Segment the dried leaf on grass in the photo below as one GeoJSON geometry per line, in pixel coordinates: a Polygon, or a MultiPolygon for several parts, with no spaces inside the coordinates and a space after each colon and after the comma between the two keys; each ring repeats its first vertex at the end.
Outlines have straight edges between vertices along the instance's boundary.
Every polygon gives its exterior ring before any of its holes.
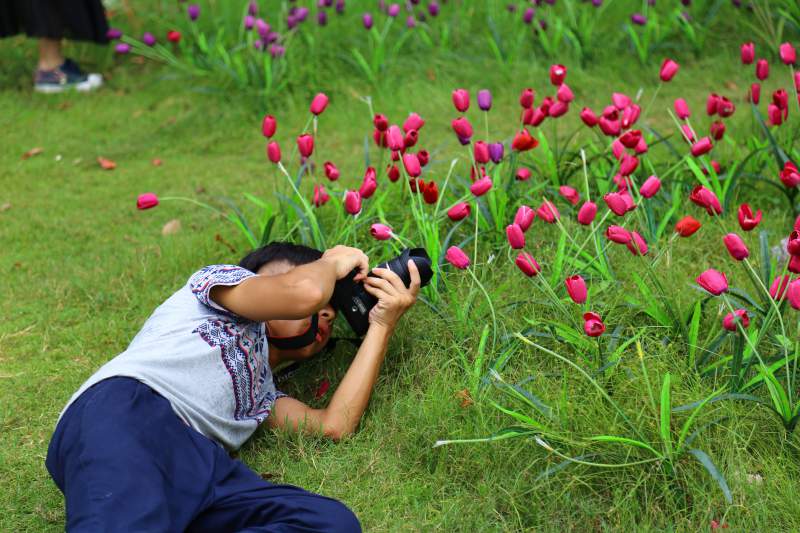
{"type": "Polygon", "coordinates": [[[459,391],[455,394],[456,398],[461,400],[460,405],[461,408],[467,408],[474,404],[473,400],[468,389],[464,389],[459,391]]]}
{"type": "Polygon", "coordinates": [[[112,170],[116,168],[116,163],[112,160],[101,157],[97,157],[97,161],[101,168],[105,170],[112,170]]]}
{"type": "Polygon", "coordinates": [[[172,219],[165,224],[162,229],[162,235],[166,236],[174,234],[181,230],[181,224],[180,220],[176,219],[172,219]]]}
{"type": "Polygon", "coordinates": [[[34,147],[26,152],[22,155],[22,159],[28,159],[32,157],[36,156],[44,152],[44,148],[42,147],[34,147]]]}
{"type": "Polygon", "coordinates": [[[163,163],[161,159],[157,158],[156,158],[151,161],[153,166],[158,167],[162,165],[163,163]]]}
{"type": "Polygon", "coordinates": [[[3,212],[8,210],[11,209],[12,205],[10,202],[6,202],[0,205],[0,212],[3,212]]]}

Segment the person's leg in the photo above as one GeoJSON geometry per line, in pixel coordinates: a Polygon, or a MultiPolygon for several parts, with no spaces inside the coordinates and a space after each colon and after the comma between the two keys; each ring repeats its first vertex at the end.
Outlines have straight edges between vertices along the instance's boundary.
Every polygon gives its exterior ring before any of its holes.
{"type": "Polygon", "coordinates": [[[37,69],[44,71],[49,71],[60,67],[65,61],[62,51],[62,39],[39,38],[39,59],[37,69]]]}
{"type": "Polygon", "coordinates": [[[359,521],[350,509],[340,502],[290,485],[275,485],[265,481],[240,461],[226,457],[217,459],[217,470],[215,476],[214,499],[210,506],[198,515],[187,529],[187,533],[201,533],[211,531],[220,531],[288,533],[314,532],[335,533],[357,533],[361,531],[359,521]]]}
{"type": "Polygon", "coordinates": [[[67,531],[182,531],[200,511],[210,504],[215,459],[221,447],[185,425],[173,411],[168,401],[145,385],[129,378],[110,378],[87,390],[67,411],[56,429],[48,451],[47,466],[54,480],[65,496],[67,531]]]}

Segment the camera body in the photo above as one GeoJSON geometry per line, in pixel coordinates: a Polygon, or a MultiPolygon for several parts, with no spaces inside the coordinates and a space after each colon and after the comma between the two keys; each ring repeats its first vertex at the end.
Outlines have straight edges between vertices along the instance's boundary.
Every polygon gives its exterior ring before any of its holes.
{"type": "MultiPolygon", "coordinates": [[[[354,279],[358,271],[354,269],[350,274],[336,282],[331,302],[332,306],[345,317],[352,330],[359,336],[366,334],[369,326],[368,314],[377,302],[377,299],[368,293],[364,288],[363,284],[355,282],[354,279]]],[[[406,249],[398,256],[384,263],[378,265],[378,268],[386,268],[397,274],[403,282],[406,287],[410,287],[411,279],[407,264],[409,260],[413,260],[420,274],[421,286],[426,286],[430,281],[433,274],[431,261],[425,249],[420,248],[406,249]]]]}

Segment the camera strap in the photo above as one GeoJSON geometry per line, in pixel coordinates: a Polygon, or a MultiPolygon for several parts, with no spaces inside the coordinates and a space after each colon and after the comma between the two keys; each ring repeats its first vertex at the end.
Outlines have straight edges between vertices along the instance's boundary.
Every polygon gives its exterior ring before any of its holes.
{"type": "Polygon", "coordinates": [[[323,352],[309,359],[295,362],[279,370],[273,374],[273,379],[274,383],[279,384],[285,382],[300,370],[302,366],[313,361],[324,361],[332,356],[339,341],[345,341],[351,343],[356,349],[361,345],[362,338],[336,337],[331,337],[323,352]]]}
{"type": "Polygon", "coordinates": [[[267,330],[267,336],[268,342],[277,348],[286,350],[303,348],[311,344],[315,341],[316,335],[318,331],[318,314],[311,315],[311,321],[307,330],[300,335],[287,337],[278,337],[270,335],[267,330]]]}

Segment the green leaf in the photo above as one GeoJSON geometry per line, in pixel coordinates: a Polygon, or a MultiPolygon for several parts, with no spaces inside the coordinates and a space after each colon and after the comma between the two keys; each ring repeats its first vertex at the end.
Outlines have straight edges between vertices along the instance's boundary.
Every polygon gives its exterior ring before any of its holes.
{"type": "Polygon", "coordinates": [[[702,307],[701,302],[699,299],[695,304],[691,319],[689,331],[689,362],[691,367],[694,368],[695,364],[695,359],[698,346],[698,341],[700,320],[702,313],[702,307]]]}
{"type": "Polygon", "coordinates": [[[664,456],[651,446],[641,441],[624,437],[605,435],[598,436],[589,437],[589,440],[603,442],[608,442],[620,444],[623,444],[648,450],[657,457],[661,458],[664,456]]]}
{"type": "Polygon", "coordinates": [[[671,378],[670,373],[666,373],[663,380],[660,401],[660,434],[665,447],[666,452],[668,456],[672,456],[671,421],[671,405],[670,386],[671,378]]]}
{"type": "Polygon", "coordinates": [[[711,476],[718,484],[724,495],[725,499],[728,504],[733,504],[732,495],[724,476],[719,471],[709,456],[701,450],[697,449],[690,449],[689,453],[693,455],[708,472],[711,476]]]}

